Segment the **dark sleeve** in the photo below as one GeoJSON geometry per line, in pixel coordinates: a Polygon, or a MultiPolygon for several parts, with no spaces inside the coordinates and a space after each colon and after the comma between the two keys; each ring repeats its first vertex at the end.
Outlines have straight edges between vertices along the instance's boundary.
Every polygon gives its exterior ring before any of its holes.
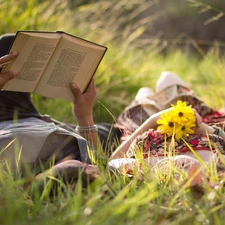
{"type": "Polygon", "coordinates": [[[0,91],[0,121],[11,120],[14,118],[21,118],[32,117],[41,118],[41,115],[39,114],[34,106],[31,101],[29,93],[18,92],[6,91],[0,91]]]}

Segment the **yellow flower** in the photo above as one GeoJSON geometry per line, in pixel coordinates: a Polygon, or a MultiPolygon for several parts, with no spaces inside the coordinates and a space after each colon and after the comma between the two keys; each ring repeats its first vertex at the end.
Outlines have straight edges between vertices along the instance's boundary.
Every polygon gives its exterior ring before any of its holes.
{"type": "Polygon", "coordinates": [[[168,114],[164,113],[162,113],[161,117],[162,118],[157,120],[157,124],[161,124],[161,126],[157,126],[159,127],[157,129],[161,131],[162,134],[168,134],[170,136],[174,133],[175,125],[173,121],[172,121],[170,116],[168,114]]]}
{"type": "Polygon", "coordinates": [[[172,105],[173,107],[172,109],[167,112],[169,113],[162,113],[161,118],[157,120],[157,124],[159,124],[158,128],[157,129],[161,131],[162,134],[166,134],[170,136],[174,135],[176,140],[178,140],[183,137],[185,137],[189,134],[193,134],[194,132],[191,128],[196,126],[195,124],[196,120],[195,119],[195,115],[193,109],[189,106],[186,105],[186,102],[181,102],[181,100],[177,101],[177,105],[172,105]]]}
{"type": "Polygon", "coordinates": [[[181,125],[177,126],[176,132],[175,135],[175,139],[178,140],[181,138],[183,138],[187,136],[189,134],[193,134],[194,132],[191,128],[195,126],[195,124],[194,124],[190,121],[186,122],[183,126],[181,125]]]}
{"type": "Polygon", "coordinates": [[[179,99],[176,106],[172,104],[172,105],[174,108],[170,112],[171,117],[173,117],[173,121],[178,124],[183,124],[189,121],[193,121],[191,122],[195,123],[195,117],[194,112],[191,107],[191,105],[189,106],[186,105],[186,102],[181,102],[179,99]]]}

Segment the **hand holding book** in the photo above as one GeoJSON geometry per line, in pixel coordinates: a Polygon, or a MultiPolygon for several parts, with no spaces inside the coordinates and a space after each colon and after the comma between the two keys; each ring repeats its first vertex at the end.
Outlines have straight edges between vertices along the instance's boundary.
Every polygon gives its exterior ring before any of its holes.
{"type": "MultiPolygon", "coordinates": [[[[18,75],[18,72],[16,71],[5,71],[5,73],[1,73],[0,74],[0,91],[8,81],[14,78],[18,75]]],[[[13,53],[6,55],[0,58],[0,73],[1,71],[1,69],[8,65],[10,63],[18,56],[18,52],[13,52],[13,53]]]]}
{"type": "Polygon", "coordinates": [[[20,72],[16,79],[11,80],[4,86],[4,90],[8,90],[26,92],[32,92],[34,91],[46,97],[59,98],[69,101],[73,101],[74,97],[70,87],[71,82],[75,81],[82,93],[85,91],[104,55],[107,49],[106,47],[80,38],[63,32],[50,32],[28,31],[18,31],[12,46],[10,52],[19,51],[20,53],[16,60],[3,68],[3,71],[16,70],[20,72]]]}

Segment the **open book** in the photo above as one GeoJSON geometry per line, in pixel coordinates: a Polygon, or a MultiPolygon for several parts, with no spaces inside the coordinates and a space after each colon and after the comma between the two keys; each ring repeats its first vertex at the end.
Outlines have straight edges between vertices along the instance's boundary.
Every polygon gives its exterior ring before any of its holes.
{"type": "Polygon", "coordinates": [[[9,52],[18,51],[19,53],[15,61],[11,62],[7,66],[3,68],[2,72],[10,70],[16,70],[20,73],[17,77],[7,82],[3,89],[6,90],[24,92],[32,92],[34,91],[39,94],[47,97],[58,98],[68,101],[73,101],[74,97],[70,89],[70,82],[75,81],[80,88],[82,92],[84,92],[93,76],[106,51],[107,47],[83,39],[64,32],[21,31],[17,31],[14,41],[9,52]]]}

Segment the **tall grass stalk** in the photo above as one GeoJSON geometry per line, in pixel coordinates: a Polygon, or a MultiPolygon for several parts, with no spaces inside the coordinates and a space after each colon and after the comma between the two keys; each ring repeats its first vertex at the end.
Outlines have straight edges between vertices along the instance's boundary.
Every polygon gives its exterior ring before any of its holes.
{"type": "Polygon", "coordinates": [[[225,12],[224,10],[214,6],[213,5],[211,2],[209,3],[204,2],[200,0],[188,0],[186,1],[190,2],[190,6],[193,7],[197,8],[199,11],[199,13],[204,13],[210,11],[212,11],[216,13],[217,14],[212,17],[207,19],[204,23],[206,25],[210,24],[210,23],[218,21],[220,19],[225,16],[225,12]]]}

